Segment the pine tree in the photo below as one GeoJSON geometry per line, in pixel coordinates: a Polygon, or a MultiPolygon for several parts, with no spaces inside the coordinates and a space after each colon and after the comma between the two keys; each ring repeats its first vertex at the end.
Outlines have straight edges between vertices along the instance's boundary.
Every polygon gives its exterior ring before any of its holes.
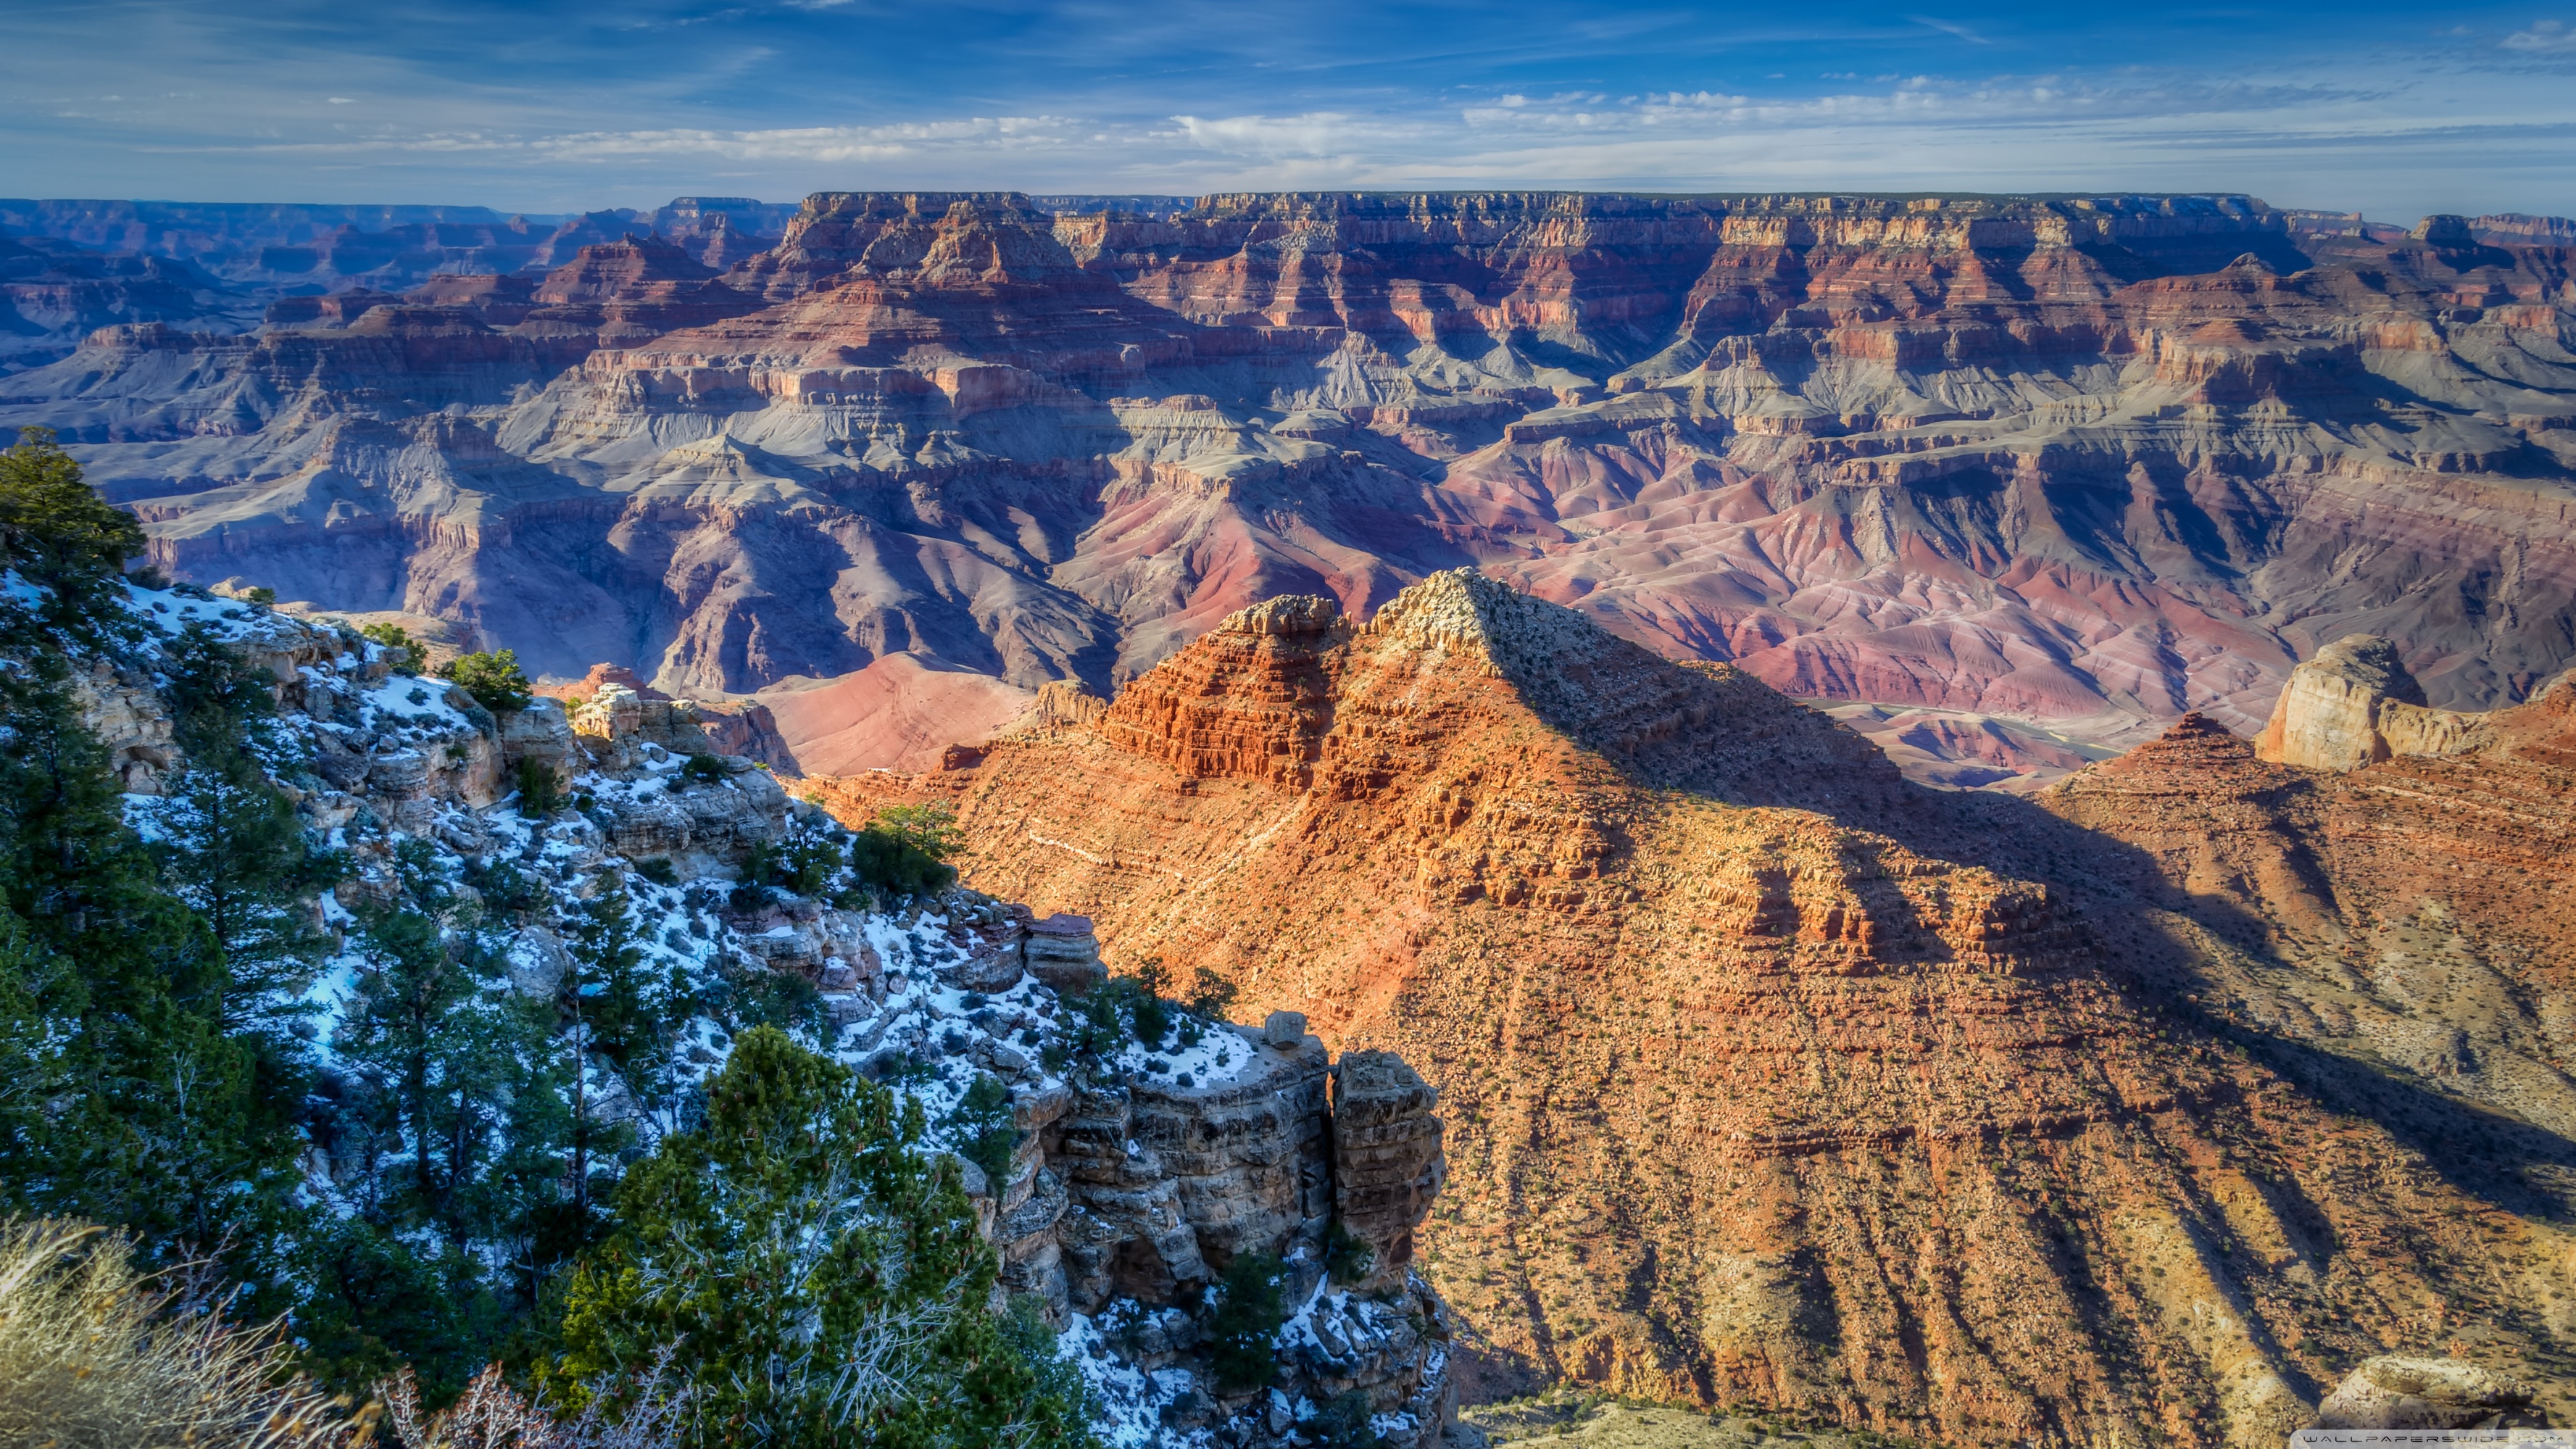
{"type": "Polygon", "coordinates": [[[78,1030],[77,1017],[63,1009],[70,993],[60,964],[31,947],[25,922],[0,905],[0,1212],[22,1216],[38,1209],[21,1195],[22,1186],[40,1181],[56,1150],[50,1104],[72,1087],[74,1079],[68,1049],[78,1030]]]}
{"type": "Polygon", "coordinates": [[[338,858],[312,850],[291,802],[269,779],[268,762],[284,758],[268,676],[200,623],[192,623],[162,650],[165,695],[185,762],[167,783],[156,852],[164,879],[206,924],[225,983],[223,1017],[226,1028],[275,1034],[294,1013],[290,999],[306,987],[327,944],[310,911],[312,896],[338,876],[338,858]]]}
{"type": "Polygon", "coordinates": [[[511,992],[498,950],[475,930],[472,912],[440,869],[434,847],[407,840],[395,852],[402,902],[363,912],[357,1002],[338,1036],[342,1055],[368,1075],[379,1105],[364,1128],[372,1133],[382,1156],[391,1158],[378,1208],[394,1218],[432,1224],[457,1252],[512,1213],[512,1204],[496,1202],[483,1179],[500,1150],[538,1151],[545,1145],[505,1130],[537,1128],[546,1118],[518,1104],[523,1096],[555,1089],[548,1008],[511,992]]]}
{"type": "Polygon", "coordinates": [[[562,1329],[567,1355],[549,1371],[561,1387],[598,1373],[637,1373],[666,1345],[701,1398],[700,1443],[781,1446],[1086,1445],[1082,1407],[1043,1378],[987,1306],[998,1268],[954,1172],[920,1153],[921,1110],[767,1027],[740,1035],[726,1069],[710,1086],[705,1127],[665,1138],[655,1156],[634,1168],[619,1195],[617,1237],[574,1277],[562,1329]]]}
{"type": "Polygon", "coordinates": [[[82,723],[70,688],[75,669],[141,632],[125,606],[120,568],[143,542],[134,519],[100,501],[51,437],[31,431],[0,457],[0,562],[20,585],[0,605],[0,904],[12,919],[3,1012],[17,1024],[0,1077],[47,1083],[40,1124],[21,1119],[9,1145],[11,1174],[0,1190],[14,1205],[129,1225],[155,1246],[185,1240],[208,1246],[276,1209],[294,1155],[293,1086],[259,1069],[254,1050],[224,1030],[225,968],[202,919],[162,887],[149,852],[127,824],[105,749],[82,723]]]}
{"type": "Polygon", "coordinates": [[[94,652],[141,637],[141,627],[124,609],[122,565],[145,547],[142,529],[132,516],[105,503],[83,480],[78,463],[57,445],[49,429],[25,428],[16,446],[0,451],[0,567],[30,588],[30,592],[0,591],[0,654],[22,665],[20,672],[0,671],[0,681],[23,682],[24,667],[40,652],[51,655],[57,667],[70,652],[94,652]]]}
{"type": "Polygon", "coordinates": [[[589,1214],[593,1153],[603,1146],[622,1145],[622,1137],[604,1137],[594,1125],[588,1087],[594,1055],[606,1069],[615,1071],[637,1101],[648,1108],[658,1104],[668,1057],[667,1033],[658,993],[648,979],[629,894],[615,871],[599,876],[595,895],[581,906],[574,921],[571,954],[575,969],[566,975],[561,1003],[576,1060],[571,1121],[573,1207],[577,1216],[589,1214]]]}

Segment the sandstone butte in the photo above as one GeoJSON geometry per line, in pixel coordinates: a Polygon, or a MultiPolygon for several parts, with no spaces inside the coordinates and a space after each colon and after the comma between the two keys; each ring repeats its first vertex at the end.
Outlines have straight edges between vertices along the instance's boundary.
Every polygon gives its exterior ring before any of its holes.
{"type": "MultiPolygon", "coordinates": [[[[1045,211],[1019,195],[818,193],[768,242],[708,222],[754,203],[674,204],[655,223],[586,217],[550,233],[425,214],[375,242],[290,217],[180,217],[166,226],[295,227],[335,294],[281,298],[256,322],[221,277],[37,238],[0,257],[29,314],[111,321],[68,354],[0,376],[0,424],[57,427],[109,493],[145,518],[158,565],[201,584],[238,576],[325,609],[439,616],[512,643],[535,669],[568,678],[605,659],[690,699],[839,680],[899,655],[940,692],[897,735],[977,727],[997,698],[966,672],[1024,691],[1070,679],[1106,693],[1244,605],[1286,592],[1325,595],[1363,616],[1431,572],[1474,565],[1676,659],[1731,661],[1789,694],[1888,706],[1855,719],[1929,779],[2032,782],[2149,737],[2191,709],[2251,734],[2299,659],[2354,631],[2394,638],[2432,708],[2482,711],[2519,701],[2576,655],[2576,286],[2566,225],[2533,218],[2433,218],[2410,234],[2230,196],[1908,200],[1834,196],[1646,197],[1544,193],[1214,195],[1166,213],[1045,211]],[[419,265],[496,271],[400,281],[419,265]]],[[[66,232],[106,246],[143,223],[111,208],[66,232]]],[[[857,757],[840,731],[817,727],[833,768],[895,760],[857,757]]]]}
{"type": "Polygon", "coordinates": [[[1203,967],[1238,985],[1238,1014],[1297,1009],[1338,1049],[1396,1049],[1440,1090],[1452,1180],[1423,1233],[1421,1262],[1474,1343],[1470,1396],[1507,1394],[1557,1376],[1660,1399],[1759,1407],[1953,1444],[2277,1445],[2360,1363],[2391,1352],[2453,1358],[2538,1382],[2563,1423],[2576,1379],[2576,1161],[2568,843],[2576,768],[2576,682],[2488,719],[2477,755],[2390,758],[2345,774],[2268,763],[2204,715],[2032,799],[1910,784],[1867,741],[1729,665],[1674,665],[1579,616],[1460,569],[1403,590],[1361,626],[1326,598],[1280,598],[1234,614],[1108,701],[1052,685],[1020,724],[924,773],[815,782],[818,797],[853,821],[892,801],[943,800],[960,812],[975,885],[1094,918],[1114,969],[1159,960],[1184,985],[1203,967]]]}

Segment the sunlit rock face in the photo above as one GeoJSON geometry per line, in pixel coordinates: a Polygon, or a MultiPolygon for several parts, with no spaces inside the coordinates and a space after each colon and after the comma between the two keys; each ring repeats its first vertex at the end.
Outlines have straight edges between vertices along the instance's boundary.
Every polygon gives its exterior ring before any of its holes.
{"type": "Polygon", "coordinates": [[[973,753],[914,775],[878,771],[812,786],[841,819],[932,801],[956,809],[968,882],[1079,923],[1112,971],[1211,972],[1237,987],[1233,1013],[1337,1050],[1332,1176],[1344,1228],[1414,1262],[1455,1311],[1466,1392],[1503,1399],[1556,1379],[1641,1398],[1774,1409],[1941,1444],[2276,1446],[2366,1360],[2450,1356],[2506,1376],[2566,1352],[2576,1103],[2564,1066],[2576,1037],[2571,796],[2576,679],[2485,718],[2465,753],[2392,756],[2345,773],[2270,762],[2206,714],[2027,798],[1917,786],[1857,734],[1729,665],[1679,664],[1464,568],[1432,576],[1358,622],[1321,597],[1272,601],[1231,615],[1099,708],[1035,712],[973,753]]]}
{"type": "Polygon", "coordinates": [[[1106,692],[1246,605],[1280,594],[1325,595],[1360,617],[1432,571],[1473,565],[1677,659],[1729,660],[1788,693],[1939,712],[1909,745],[1956,783],[2070,767],[2068,741],[2129,746],[2194,708],[2246,734],[2263,725],[2295,662],[2350,632],[2390,638],[2434,709],[2486,709],[2522,699],[2576,651],[2576,384],[2569,240],[2546,225],[2328,226],[2231,196],[2045,201],[1495,194],[1213,196],[1178,214],[1055,214],[1012,194],[822,194],[756,252],[721,204],[670,209],[670,237],[612,236],[493,277],[440,276],[411,291],[290,299],[254,332],[160,294],[62,359],[0,385],[0,422],[54,425],[152,529],[155,560],[183,578],[250,578],[329,607],[439,614],[513,640],[536,668],[569,676],[604,658],[693,698],[841,678],[895,654],[1028,690],[1066,679],[1106,692]],[[1981,724],[1999,716],[2045,729],[2005,739],[1981,724]]]}

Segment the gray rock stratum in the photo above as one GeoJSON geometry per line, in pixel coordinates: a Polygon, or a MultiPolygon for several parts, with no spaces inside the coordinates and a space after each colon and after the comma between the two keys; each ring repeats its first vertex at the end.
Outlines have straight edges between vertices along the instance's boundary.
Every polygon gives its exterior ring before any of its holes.
{"type": "Polygon", "coordinates": [[[1469,563],[1674,657],[1732,661],[1787,692],[1938,712],[1890,726],[1932,757],[1975,755],[1968,780],[2029,769],[2045,738],[1979,728],[1991,716],[2035,722],[2058,739],[2126,745],[2192,708],[2251,734],[2299,660],[2348,633],[2389,638],[2434,709],[2514,704],[2576,657],[2576,251],[2551,227],[2329,227],[2228,196],[2026,201],[1532,194],[1210,196],[1181,213],[1048,213],[1010,194],[812,196],[776,245],[738,260],[697,234],[591,245],[547,273],[438,277],[412,292],[288,299],[253,333],[167,319],[103,328],[66,359],[0,380],[0,423],[52,425],[152,531],[154,558],[180,578],[246,578],[331,608],[439,614],[513,641],[538,669],[571,675],[604,658],[696,698],[832,679],[907,654],[933,683],[1115,684],[1247,604],[1281,593],[1330,595],[1357,616],[1435,570],[1469,563]]]}

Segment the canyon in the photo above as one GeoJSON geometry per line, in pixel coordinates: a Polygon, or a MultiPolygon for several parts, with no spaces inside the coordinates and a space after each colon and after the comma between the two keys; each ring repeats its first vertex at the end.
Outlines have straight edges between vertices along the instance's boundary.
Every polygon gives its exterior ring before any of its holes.
{"type": "MultiPolygon", "coordinates": [[[[1106,702],[1057,685],[1017,724],[928,770],[808,782],[811,795],[850,821],[897,802],[953,807],[978,887],[1091,918],[1112,969],[1218,974],[1255,1007],[1301,1011],[1327,1044],[1398,1051],[1441,1093],[1451,1179],[1421,1232],[1423,1275],[1455,1308],[1470,1402],[1568,1380],[1600,1390],[1962,1444],[2277,1444],[2361,1365],[2412,1352],[2538,1382],[2548,1412],[2568,1413],[2576,1211],[2567,1002],[2570,787],[2576,784],[2576,676],[2476,722],[2438,756],[2391,754],[2341,770],[2273,763],[2203,713],[2033,796],[1933,789],[1907,779],[1863,737],[1732,666],[1669,662],[1570,610],[1460,568],[1407,588],[1362,623],[1328,597],[1280,598],[1238,611],[1106,702]]],[[[2361,709],[2420,687],[2391,670],[2361,709]]],[[[2303,705],[2280,734],[2321,733],[2303,705]]]]}
{"type": "Polygon", "coordinates": [[[2548,217],[2432,218],[2408,231],[2231,196],[2047,198],[1645,197],[1543,193],[1221,195],[1179,199],[820,193],[794,211],[720,200],[519,226],[488,217],[142,217],[137,204],[0,203],[28,342],[0,384],[0,424],[51,426],[152,530],[154,560],[177,579],[258,584],[326,609],[431,615],[474,627],[561,678],[604,660],[695,698],[813,688],[889,667],[928,693],[885,753],[826,745],[830,771],[878,765],[984,728],[999,699],[1069,680],[1105,694],[1259,598],[1313,592],[1363,616],[1431,572],[1472,565],[1677,660],[1729,661],[1793,696],[1837,702],[1923,780],[2029,789],[2151,737],[2190,710],[2252,734],[2300,659],[2351,632],[2391,638],[2434,709],[2515,704],[2576,657],[2576,360],[2568,235],[2548,217]]]}
{"type": "MultiPolygon", "coordinates": [[[[451,648],[513,647],[598,769],[580,816],[547,827],[714,880],[747,845],[697,848],[695,804],[660,776],[701,750],[756,760],[853,827],[898,804],[953,809],[976,913],[931,975],[1009,1021],[1111,974],[1231,987],[1244,1074],[1058,1095],[1013,1075],[1023,1152],[986,1194],[1012,1288],[1115,1333],[1139,1384],[1199,1350],[1180,1307],[1245,1246],[1315,1259],[1328,1222],[1362,1234],[1388,1271],[1295,1338],[1310,1410],[1355,1385],[1429,1443],[1451,1405],[1564,1386],[1950,1444],[2256,1446],[2444,1360],[2576,1414],[2576,946],[2562,904],[2576,892],[2576,238],[2558,218],[2434,216],[2407,230],[2235,196],[1970,198],[1253,194],[1180,199],[823,192],[790,212],[716,198],[554,220],[0,202],[0,283],[18,311],[0,373],[0,425],[51,427],[146,529],[153,566],[275,618],[400,621],[451,648]]],[[[1252,1442],[1293,1431],[1256,1404],[1168,1399],[1142,1412],[1252,1442]]],[[[900,1014],[851,998],[833,1023],[856,1060],[900,1014]]],[[[819,943],[785,964],[846,996],[819,943]]]]}

